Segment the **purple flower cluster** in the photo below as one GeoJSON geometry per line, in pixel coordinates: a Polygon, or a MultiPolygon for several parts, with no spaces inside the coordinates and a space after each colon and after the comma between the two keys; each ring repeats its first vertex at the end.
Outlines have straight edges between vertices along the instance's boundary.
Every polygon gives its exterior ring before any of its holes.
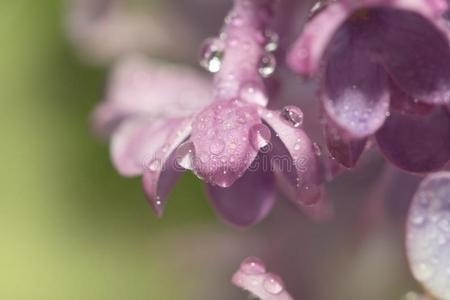
{"type": "MultiPolygon", "coordinates": [[[[127,56],[118,61],[111,75],[105,98],[94,113],[94,129],[110,139],[112,160],[119,173],[125,176],[142,176],[145,194],[156,213],[162,215],[168,195],[179,177],[188,169],[204,182],[207,195],[219,216],[232,225],[246,227],[258,223],[269,213],[277,198],[276,187],[301,210],[313,219],[322,220],[331,217],[332,211],[322,188],[324,163],[317,154],[317,148],[303,128],[303,118],[313,118],[294,105],[276,107],[277,90],[284,84],[277,72],[286,63],[295,72],[319,83],[317,97],[321,102],[323,132],[331,159],[347,169],[355,167],[368,142],[373,138],[386,159],[400,169],[414,173],[426,174],[437,171],[422,182],[412,202],[408,219],[406,243],[413,275],[438,299],[450,299],[450,175],[444,171],[450,160],[450,29],[446,2],[441,0],[346,0],[320,1],[314,4],[309,18],[296,41],[291,45],[287,16],[280,7],[285,4],[272,0],[234,0],[234,4],[217,36],[207,39],[200,48],[200,65],[215,76],[212,81],[196,70],[181,65],[164,63],[120,49],[127,56]]],[[[232,281],[263,299],[293,299],[273,277],[271,288],[281,288],[279,292],[271,293],[263,286],[267,276],[264,266],[254,261],[245,261],[232,281]]],[[[87,35],[86,28],[80,29],[75,17],[74,36],[87,35]]],[[[102,19],[96,21],[96,30],[105,29],[102,19]]],[[[87,46],[98,41],[94,37],[87,46]]]]}

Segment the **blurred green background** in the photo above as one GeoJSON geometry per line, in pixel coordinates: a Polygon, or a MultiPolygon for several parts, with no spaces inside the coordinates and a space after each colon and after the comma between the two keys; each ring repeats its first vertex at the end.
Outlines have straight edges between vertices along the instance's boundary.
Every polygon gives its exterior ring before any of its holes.
{"type": "Polygon", "coordinates": [[[61,31],[61,0],[0,0],[0,30],[2,39],[0,50],[0,128],[1,132],[0,211],[0,299],[186,299],[186,291],[193,282],[180,272],[173,256],[185,250],[173,246],[167,237],[177,229],[177,233],[212,222],[218,223],[203,196],[200,183],[188,175],[182,179],[172,196],[163,219],[158,221],[143,197],[139,179],[127,179],[119,177],[109,161],[108,147],[95,139],[90,132],[88,118],[97,101],[101,99],[107,70],[86,66],[77,59],[61,31]]]}

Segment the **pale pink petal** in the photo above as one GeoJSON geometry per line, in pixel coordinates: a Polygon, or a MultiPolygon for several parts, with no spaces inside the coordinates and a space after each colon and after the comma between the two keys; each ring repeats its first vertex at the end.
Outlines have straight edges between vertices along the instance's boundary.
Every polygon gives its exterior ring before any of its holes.
{"type": "Polygon", "coordinates": [[[171,130],[164,143],[156,152],[154,156],[147,164],[144,170],[143,183],[144,191],[153,209],[154,209],[158,216],[161,216],[169,193],[175,184],[179,176],[183,175],[184,169],[178,165],[178,158],[175,150],[176,150],[179,145],[188,138],[191,131],[191,119],[184,119],[177,124],[177,126],[172,126],[171,130]]]}
{"type": "Polygon", "coordinates": [[[157,150],[163,146],[169,134],[173,128],[179,125],[180,119],[169,119],[131,118],[125,121],[113,132],[110,143],[111,157],[114,165],[120,174],[124,176],[136,176],[142,174],[146,165],[155,155],[157,150]]]}
{"type": "Polygon", "coordinates": [[[190,140],[195,147],[194,172],[208,183],[223,187],[227,187],[244,174],[255,158],[259,150],[257,139],[252,140],[252,133],[257,131],[262,124],[255,106],[238,100],[232,101],[218,101],[209,106],[199,113],[194,119],[192,132],[190,140]]]}
{"type": "Polygon", "coordinates": [[[168,118],[188,116],[207,105],[211,100],[211,83],[195,70],[180,66],[153,61],[140,56],[130,56],[119,62],[113,70],[109,80],[105,99],[97,108],[94,113],[94,126],[97,131],[104,134],[109,134],[113,128],[125,118],[131,116],[144,116],[152,118],[163,117],[168,118]]]}
{"type": "Polygon", "coordinates": [[[255,257],[247,257],[241,264],[240,269],[232,276],[232,282],[237,286],[251,293],[252,295],[257,297],[262,300],[293,300],[292,296],[287,292],[280,277],[275,274],[267,272],[263,262],[259,259],[255,257]]]}
{"type": "Polygon", "coordinates": [[[411,269],[415,278],[432,294],[438,299],[450,299],[450,172],[440,172],[429,176],[421,183],[413,199],[408,217],[407,230],[406,246],[411,269]]]}

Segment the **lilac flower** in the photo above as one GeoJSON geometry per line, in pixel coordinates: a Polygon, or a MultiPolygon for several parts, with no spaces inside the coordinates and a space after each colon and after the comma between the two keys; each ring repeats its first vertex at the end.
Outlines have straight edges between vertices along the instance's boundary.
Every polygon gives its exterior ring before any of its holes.
{"type": "Polygon", "coordinates": [[[443,24],[441,15],[448,5],[443,0],[363,0],[359,1],[341,0],[330,3],[314,16],[306,25],[302,34],[291,50],[288,60],[293,70],[305,75],[311,75],[321,70],[322,79],[320,96],[326,117],[325,131],[330,152],[344,166],[353,167],[364,149],[368,137],[374,134],[380,149],[387,159],[399,167],[412,172],[428,172],[442,168],[450,159],[450,118],[444,108],[450,101],[450,48],[446,28],[443,24]]]}
{"type": "Polygon", "coordinates": [[[283,186],[283,190],[297,206],[313,217],[322,219],[327,212],[322,201],[321,179],[318,161],[314,153],[312,142],[300,127],[303,116],[301,110],[292,106],[276,112],[266,109],[268,98],[263,79],[273,73],[275,66],[275,58],[271,52],[276,48],[272,36],[266,31],[271,17],[271,1],[251,0],[237,0],[231,12],[226,19],[224,29],[219,38],[209,39],[203,48],[202,65],[212,72],[216,72],[213,89],[195,72],[172,66],[167,69],[137,62],[121,65],[113,75],[106,101],[96,110],[95,119],[100,131],[112,132],[111,144],[113,161],[121,174],[132,176],[143,174],[144,191],[157,214],[161,215],[169,192],[185,169],[189,169],[206,182],[206,189],[216,210],[227,222],[240,226],[252,225],[267,215],[275,201],[275,179],[283,186]],[[189,109],[179,109],[182,104],[190,105],[189,109]]]}
{"type": "Polygon", "coordinates": [[[248,257],[242,262],[238,271],[232,276],[232,282],[243,289],[248,291],[253,295],[262,300],[291,300],[293,299],[285,289],[282,281],[279,276],[271,273],[268,273],[264,264],[261,260],[255,257],[248,257]]]}
{"type": "Polygon", "coordinates": [[[421,183],[413,199],[408,217],[406,245],[410,264],[413,273],[416,279],[431,293],[438,299],[450,299],[450,172],[440,172],[429,176],[421,183]]]}

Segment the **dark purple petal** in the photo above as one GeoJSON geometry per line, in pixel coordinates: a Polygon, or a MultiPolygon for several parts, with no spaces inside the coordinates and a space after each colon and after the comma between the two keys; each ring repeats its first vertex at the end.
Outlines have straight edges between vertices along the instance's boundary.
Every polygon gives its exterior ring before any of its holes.
{"type": "Polygon", "coordinates": [[[441,172],[429,176],[421,183],[413,199],[408,217],[406,245],[410,264],[414,277],[437,299],[450,299],[450,186],[450,172],[441,172]]]}
{"type": "Polygon", "coordinates": [[[254,127],[262,125],[255,106],[241,101],[218,101],[212,104],[198,114],[194,119],[192,133],[190,138],[195,148],[195,157],[193,166],[195,173],[209,183],[223,187],[227,187],[244,174],[256,156],[259,149],[251,141],[251,133],[254,127]]]}
{"type": "Polygon", "coordinates": [[[110,144],[111,156],[114,166],[122,176],[135,176],[140,175],[144,172],[144,168],[154,156],[157,150],[163,146],[172,127],[179,125],[180,119],[171,119],[167,120],[144,118],[130,118],[130,120],[124,121],[113,133],[110,144]]]}
{"type": "Polygon", "coordinates": [[[421,116],[425,115],[429,113],[433,110],[434,106],[420,101],[408,95],[399,88],[395,83],[391,82],[390,87],[391,103],[391,109],[392,109],[401,113],[414,115],[421,116]]]}
{"type": "Polygon", "coordinates": [[[393,111],[390,116],[386,121],[384,125],[376,134],[376,138],[380,149],[387,159],[397,166],[405,170],[412,172],[431,172],[442,168],[450,160],[450,119],[443,109],[438,108],[431,113],[425,116],[421,117],[410,115],[404,115],[393,111]]]}
{"type": "Polygon", "coordinates": [[[359,139],[352,139],[347,137],[341,133],[339,129],[331,125],[327,124],[324,127],[325,134],[327,145],[327,147],[332,158],[343,166],[347,168],[353,168],[356,164],[361,156],[366,146],[367,138],[359,139]]]}
{"type": "Polygon", "coordinates": [[[341,25],[359,9],[363,9],[377,7],[385,7],[415,12],[432,21],[440,16],[446,9],[448,4],[443,0],[360,0],[356,1],[352,0],[342,0],[332,2],[305,25],[302,33],[293,46],[288,57],[288,62],[291,68],[300,74],[309,75],[314,74],[319,68],[324,53],[335,33],[341,25]]]}
{"type": "Polygon", "coordinates": [[[274,176],[270,169],[264,170],[262,164],[256,169],[249,169],[242,177],[235,181],[233,185],[227,188],[223,188],[216,186],[206,185],[207,192],[217,213],[227,222],[238,227],[247,227],[255,224],[261,221],[270,211],[275,201],[275,181],[274,176]]]}
{"type": "Polygon", "coordinates": [[[273,137],[271,141],[272,148],[269,154],[271,155],[271,163],[275,170],[283,176],[295,190],[295,199],[298,204],[303,205],[309,205],[316,204],[321,201],[323,192],[321,187],[322,179],[319,162],[314,150],[314,146],[309,138],[301,128],[295,126],[291,119],[286,119],[286,116],[278,111],[274,112],[262,109],[260,113],[265,122],[270,126],[273,131],[273,137]]]}
{"type": "Polygon", "coordinates": [[[419,101],[432,104],[450,103],[450,47],[448,38],[433,22],[417,14],[405,11],[383,10],[379,10],[376,17],[383,26],[384,30],[380,33],[380,45],[382,49],[382,58],[383,63],[397,85],[408,94],[419,101]]]}
{"type": "Polygon", "coordinates": [[[163,146],[158,149],[155,154],[153,159],[149,161],[145,168],[143,179],[143,185],[145,194],[158,216],[161,216],[169,193],[175,184],[177,180],[183,173],[184,169],[179,166],[177,162],[179,158],[176,154],[176,149],[183,141],[187,139],[191,131],[191,119],[185,119],[181,122],[172,128],[163,146]]]}
{"type": "Polygon", "coordinates": [[[321,96],[327,117],[351,137],[359,139],[369,136],[378,130],[382,125],[389,110],[389,100],[388,79],[383,67],[372,59],[368,48],[373,41],[369,41],[368,37],[358,28],[359,24],[347,23],[336,34],[328,51],[325,69],[323,90],[321,96]]]}

